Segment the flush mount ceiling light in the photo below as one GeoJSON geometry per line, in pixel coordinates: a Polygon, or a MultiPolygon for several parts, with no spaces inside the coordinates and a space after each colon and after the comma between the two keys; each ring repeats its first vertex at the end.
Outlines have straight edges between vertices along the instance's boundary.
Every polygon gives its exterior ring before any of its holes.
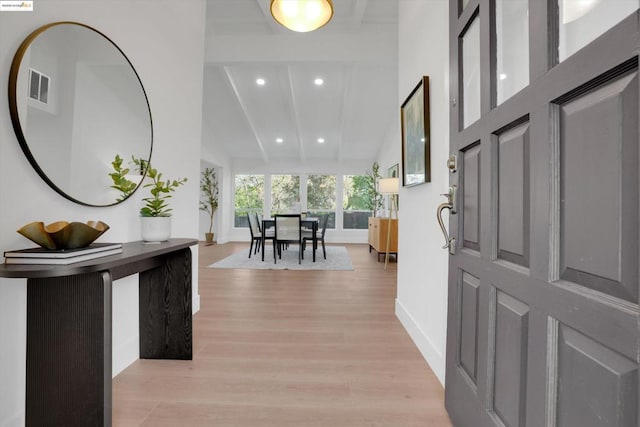
{"type": "Polygon", "coordinates": [[[318,137],[317,142],[321,144],[325,142],[325,139],[323,138],[319,138],[318,137]]]}
{"type": "Polygon", "coordinates": [[[298,32],[309,32],[317,29],[323,26],[329,22],[333,15],[333,6],[331,0],[271,0],[270,10],[272,15],[277,22],[290,30],[298,32]]]}
{"type": "Polygon", "coordinates": [[[283,138],[276,138],[276,143],[280,144],[283,143],[283,138]]]}
{"type": "Polygon", "coordinates": [[[257,78],[259,79],[256,79],[256,84],[260,85],[261,86],[265,85],[266,83],[265,79],[261,78],[257,78]]]}
{"type": "Polygon", "coordinates": [[[314,80],[314,84],[318,86],[324,85],[323,84],[324,82],[322,78],[317,78],[314,80]]]}
{"type": "Polygon", "coordinates": [[[562,5],[562,20],[563,24],[567,24],[578,19],[582,17],[592,10],[599,2],[599,0],[563,0],[562,5]]]}

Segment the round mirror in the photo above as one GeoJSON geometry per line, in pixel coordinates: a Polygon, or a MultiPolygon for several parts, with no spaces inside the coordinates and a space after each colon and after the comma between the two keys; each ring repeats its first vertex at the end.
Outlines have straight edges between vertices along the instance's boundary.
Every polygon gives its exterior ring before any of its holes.
{"type": "Polygon", "coordinates": [[[104,34],[86,25],[73,22],[56,22],[39,28],[28,36],[20,46],[11,65],[9,84],[9,100],[12,123],[21,148],[35,170],[54,190],[74,202],[89,206],[108,206],[116,204],[129,197],[141,182],[145,171],[138,170],[131,162],[132,158],[144,160],[139,164],[147,164],[151,156],[153,134],[151,115],[147,97],[138,75],[124,53],[104,34]],[[133,182],[127,192],[113,188],[114,162],[117,156],[122,160],[121,169],[129,168],[131,172],[120,171],[121,177],[133,182]]]}

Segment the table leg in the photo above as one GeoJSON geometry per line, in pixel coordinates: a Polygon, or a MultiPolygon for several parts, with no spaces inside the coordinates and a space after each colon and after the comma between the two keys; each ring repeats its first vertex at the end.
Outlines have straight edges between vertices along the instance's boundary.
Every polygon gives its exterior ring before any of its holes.
{"type": "Polygon", "coordinates": [[[71,276],[27,280],[27,341],[26,364],[26,409],[25,422],[26,426],[49,425],[111,426],[112,404],[111,361],[111,317],[112,287],[111,276],[107,271],[71,276]]]}
{"type": "Polygon", "coordinates": [[[317,240],[317,223],[314,223],[312,227],[313,239],[313,262],[316,262],[316,258],[317,240]]]}
{"type": "Polygon", "coordinates": [[[265,223],[263,220],[262,225],[261,232],[262,236],[261,243],[261,249],[262,251],[261,258],[264,263],[265,242],[265,235],[266,237],[265,228],[265,223]]]}

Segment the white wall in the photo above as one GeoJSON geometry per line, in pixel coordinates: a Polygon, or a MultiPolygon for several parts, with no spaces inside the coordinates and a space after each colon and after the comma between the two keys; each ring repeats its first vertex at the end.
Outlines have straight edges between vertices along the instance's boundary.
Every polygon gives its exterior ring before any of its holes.
{"type": "MultiPolygon", "coordinates": [[[[399,196],[399,233],[398,292],[396,302],[396,314],[439,379],[444,385],[447,311],[447,252],[441,248],[444,239],[436,220],[436,208],[444,199],[440,194],[446,192],[449,184],[449,175],[446,166],[449,150],[449,117],[448,94],[449,90],[448,25],[448,0],[401,0],[399,4],[399,107],[424,74],[430,77],[431,160],[432,182],[409,188],[401,188],[399,196]]],[[[385,145],[380,152],[379,162],[383,171],[394,164],[401,163],[400,123],[388,133],[385,145]]]]}
{"type": "MultiPolygon", "coordinates": [[[[101,0],[83,2],[71,0],[37,1],[33,12],[4,12],[0,14],[0,81],[7,81],[13,55],[21,41],[32,31],[44,24],[55,21],[70,20],[85,23],[107,34],[126,54],[136,68],[148,94],[154,125],[153,163],[168,177],[189,177],[187,185],[179,189],[172,200],[174,236],[197,238],[198,232],[198,189],[200,160],[205,1],[201,0],[175,2],[163,0],[138,0],[126,3],[101,0]]],[[[21,152],[11,126],[7,102],[0,102],[0,251],[32,245],[14,231],[30,221],[83,220],[101,219],[112,227],[99,241],[131,241],[140,239],[138,216],[140,194],[118,206],[107,208],[88,208],[69,202],[50,189],[38,176],[21,152]]],[[[0,279],[0,399],[0,427],[24,425],[26,281],[19,279],[0,279]]],[[[137,289],[135,277],[118,280],[114,285],[114,370],[121,369],[137,357],[137,289]]],[[[194,310],[199,307],[197,283],[197,247],[193,247],[194,269],[194,310]]]]}

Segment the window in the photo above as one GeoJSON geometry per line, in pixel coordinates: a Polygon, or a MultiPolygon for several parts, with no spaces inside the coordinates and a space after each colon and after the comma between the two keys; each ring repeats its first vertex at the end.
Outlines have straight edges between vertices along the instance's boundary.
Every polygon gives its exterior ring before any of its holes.
{"type": "Polygon", "coordinates": [[[264,175],[235,175],[235,179],[234,200],[235,198],[234,223],[234,227],[248,227],[247,213],[258,213],[262,214],[264,207],[264,175]]]}
{"type": "Polygon", "coordinates": [[[292,175],[272,175],[272,187],[271,191],[272,197],[271,215],[286,213],[300,213],[301,209],[300,202],[300,176],[292,175]]]}
{"type": "Polygon", "coordinates": [[[365,175],[359,175],[353,176],[344,176],[343,211],[343,229],[368,229],[368,217],[372,215],[371,204],[371,198],[369,188],[369,182],[370,178],[365,175]]]}
{"type": "Polygon", "coordinates": [[[33,99],[41,102],[47,105],[48,101],[49,87],[50,78],[47,76],[34,69],[30,69],[30,80],[29,97],[33,99]]]}
{"type": "Polygon", "coordinates": [[[529,25],[528,0],[496,0],[496,70],[497,104],[500,104],[529,84],[529,25]]]}
{"type": "Polygon", "coordinates": [[[336,177],[333,175],[307,175],[307,209],[312,216],[329,214],[327,228],[335,229],[336,205],[336,177]]]}

